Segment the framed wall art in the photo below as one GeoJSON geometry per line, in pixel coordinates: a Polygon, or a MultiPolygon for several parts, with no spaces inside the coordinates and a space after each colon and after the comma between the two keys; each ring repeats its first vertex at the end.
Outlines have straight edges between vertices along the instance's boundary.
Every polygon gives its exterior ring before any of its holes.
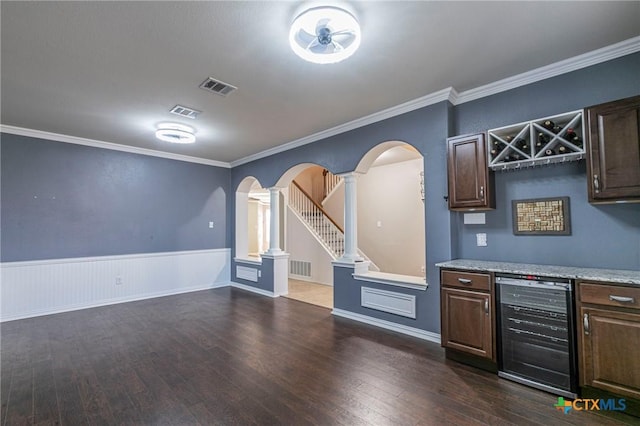
{"type": "Polygon", "coordinates": [[[557,197],[553,198],[546,198],[522,200],[512,200],[513,231],[514,235],[571,235],[569,201],[569,197],[557,197]]]}

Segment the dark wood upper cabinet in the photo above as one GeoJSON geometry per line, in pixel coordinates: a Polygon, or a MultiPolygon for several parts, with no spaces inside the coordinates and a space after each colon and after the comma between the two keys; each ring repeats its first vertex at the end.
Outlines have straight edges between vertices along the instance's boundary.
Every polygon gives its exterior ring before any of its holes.
{"type": "Polygon", "coordinates": [[[640,96],[636,96],[587,108],[588,125],[587,156],[589,201],[593,203],[611,203],[619,201],[631,201],[640,202],[640,96]]]}
{"type": "Polygon", "coordinates": [[[486,210],[495,208],[495,199],[493,191],[493,172],[490,172],[487,166],[487,155],[484,134],[475,134],[455,137],[447,139],[448,187],[448,204],[450,210],[486,210]]]}

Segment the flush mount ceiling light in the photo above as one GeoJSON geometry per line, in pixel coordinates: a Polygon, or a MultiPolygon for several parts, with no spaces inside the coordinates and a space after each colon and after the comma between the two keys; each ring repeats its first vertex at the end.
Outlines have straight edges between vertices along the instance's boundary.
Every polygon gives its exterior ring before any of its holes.
{"type": "Polygon", "coordinates": [[[345,10],[334,7],[316,7],[308,10],[299,15],[293,22],[289,35],[290,46],[296,54],[307,61],[320,64],[336,63],[349,57],[358,49],[361,39],[360,27],[355,17],[345,10]]]}
{"type": "Polygon", "coordinates": [[[192,127],[175,123],[160,123],[156,132],[155,135],[158,139],[166,142],[182,144],[187,144],[194,143],[196,139],[195,136],[195,131],[192,127]]]}

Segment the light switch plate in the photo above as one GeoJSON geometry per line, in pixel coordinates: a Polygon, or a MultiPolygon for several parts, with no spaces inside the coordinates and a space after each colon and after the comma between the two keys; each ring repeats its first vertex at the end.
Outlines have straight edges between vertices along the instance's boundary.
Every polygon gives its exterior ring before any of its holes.
{"type": "Polygon", "coordinates": [[[486,224],[486,214],[484,213],[465,213],[464,216],[464,224],[486,224]]]}

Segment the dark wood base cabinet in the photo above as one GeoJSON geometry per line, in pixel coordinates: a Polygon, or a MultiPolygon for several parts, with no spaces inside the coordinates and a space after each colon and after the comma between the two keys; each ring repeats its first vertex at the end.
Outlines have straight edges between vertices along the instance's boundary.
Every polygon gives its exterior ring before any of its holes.
{"type": "Polygon", "coordinates": [[[603,390],[625,397],[640,399],[640,288],[588,282],[578,282],[578,333],[580,385],[603,390]]]}
{"type": "Polygon", "coordinates": [[[441,343],[443,347],[485,359],[495,362],[495,346],[494,305],[492,287],[492,280],[490,274],[442,270],[441,275],[441,343]]]}

